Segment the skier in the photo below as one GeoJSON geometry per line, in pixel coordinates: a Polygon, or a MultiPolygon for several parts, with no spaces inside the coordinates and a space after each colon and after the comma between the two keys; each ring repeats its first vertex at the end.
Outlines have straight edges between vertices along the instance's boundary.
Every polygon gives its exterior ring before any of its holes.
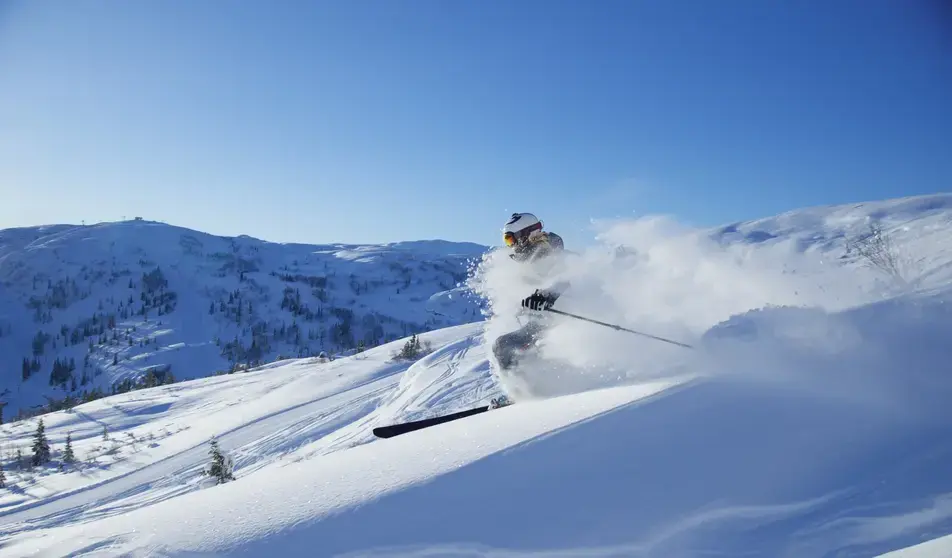
{"type": "MultiPolygon", "coordinates": [[[[514,213],[503,229],[503,235],[506,245],[512,249],[511,258],[519,262],[534,263],[549,259],[564,252],[564,243],[560,236],[552,232],[543,231],[543,223],[532,213],[514,213]]],[[[546,324],[539,315],[531,315],[527,323],[517,330],[503,335],[496,339],[493,345],[493,355],[499,370],[507,371],[518,365],[518,356],[531,347],[545,330],[546,324]]],[[[521,307],[532,310],[544,310],[550,308],[569,286],[569,282],[560,282],[546,289],[536,289],[534,293],[522,300],[521,307]]],[[[512,402],[507,396],[492,400],[491,407],[503,406],[512,402]]]]}

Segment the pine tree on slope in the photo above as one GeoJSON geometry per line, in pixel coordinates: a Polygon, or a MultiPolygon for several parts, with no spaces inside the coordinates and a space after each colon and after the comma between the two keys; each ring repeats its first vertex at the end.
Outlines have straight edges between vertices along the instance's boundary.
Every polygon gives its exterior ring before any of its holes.
{"type": "Polygon", "coordinates": [[[68,432],[66,440],[66,446],[64,451],[63,460],[64,464],[71,464],[75,462],[75,458],[73,450],[71,443],[71,434],[68,432]]]}
{"type": "Polygon", "coordinates": [[[218,485],[234,479],[232,472],[233,462],[230,456],[223,454],[218,445],[217,440],[212,439],[210,443],[211,447],[209,453],[212,458],[212,462],[206,467],[206,474],[215,478],[218,485]]]}
{"type": "Polygon", "coordinates": [[[42,417],[38,423],[37,429],[34,435],[33,453],[32,461],[33,465],[41,465],[49,462],[51,453],[48,441],[45,435],[45,428],[42,417]]]}

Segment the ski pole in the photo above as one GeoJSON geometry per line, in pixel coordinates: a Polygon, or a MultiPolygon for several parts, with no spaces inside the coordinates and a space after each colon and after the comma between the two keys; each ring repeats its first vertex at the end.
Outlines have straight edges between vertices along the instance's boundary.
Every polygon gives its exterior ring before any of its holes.
{"type": "Polygon", "coordinates": [[[616,330],[623,331],[642,336],[683,347],[694,349],[691,345],[686,344],[656,336],[615,325],[584,317],[551,308],[547,308],[546,311],[570,317],[589,322],[608,327],[616,330]]]}

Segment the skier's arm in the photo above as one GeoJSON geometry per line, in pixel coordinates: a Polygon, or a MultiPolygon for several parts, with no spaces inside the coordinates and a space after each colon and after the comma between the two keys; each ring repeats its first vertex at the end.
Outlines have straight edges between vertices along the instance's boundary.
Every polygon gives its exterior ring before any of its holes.
{"type": "Polygon", "coordinates": [[[547,288],[537,291],[549,300],[554,303],[571,285],[569,281],[560,281],[547,288]]]}
{"type": "Polygon", "coordinates": [[[556,301],[569,286],[569,281],[562,281],[553,286],[546,289],[537,289],[533,294],[522,301],[522,306],[528,308],[535,310],[547,309],[552,307],[556,301]]]}
{"type": "MultiPolygon", "coordinates": [[[[556,301],[571,285],[569,281],[557,281],[552,285],[546,288],[538,289],[531,295],[522,301],[522,306],[537,310],[550,308],[556,301]]],[[[551,255],[552,251],[561,253],[565,252],[563,240],[556,233],[546,233],[547,255],[551,255]]]]}
{"type": "MultiPolygon", "coordinates": [[[[546,306],[551,306],[565,291],[569,289],[571,285],[569,281],[564,280],[557,282],[549,287],[537,291],[538,294],[545,298],[547,303],[546,306]]],[[[557,234],[550,231],[547,235],[549,245],[553,251],[563,255],[566,252],[563,239],[557,234]]]]}

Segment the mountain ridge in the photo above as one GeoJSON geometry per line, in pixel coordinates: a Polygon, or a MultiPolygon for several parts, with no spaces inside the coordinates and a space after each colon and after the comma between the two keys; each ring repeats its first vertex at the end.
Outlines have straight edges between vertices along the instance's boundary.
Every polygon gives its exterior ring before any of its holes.
{"type": "Polygon", "coordinates": [[[10,417],[29,409],[40,410],[47,399],[84,398],[83,393],[133,388],[151,370],[183,379],[292,356],[344,353],[372,346],[409,334],[480,319],[480,304],[465,297],[461,287],[474,260],[489,248],[477,244],[435,240],[404,241],[377,245],[340,243],[336,244],[277,243],[246,236],[227,237],[154,221],[134,220],[75,226],[59,224],[0,230],[0,401],[10,417]],[[438,308],[428,309],[428,299],[448,292],[461,296],[442,296],[438,308]],[[49,382],[41,382],[35,375],[49,376],[49,382]]]}

